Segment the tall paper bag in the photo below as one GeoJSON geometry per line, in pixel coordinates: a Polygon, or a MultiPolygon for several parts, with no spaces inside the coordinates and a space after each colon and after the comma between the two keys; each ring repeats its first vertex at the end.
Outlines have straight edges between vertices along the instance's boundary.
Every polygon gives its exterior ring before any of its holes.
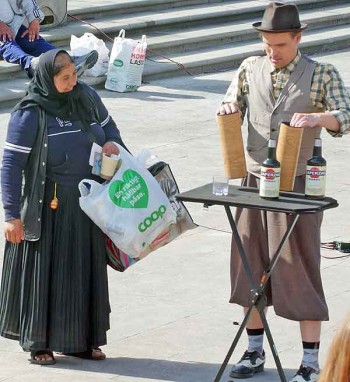
{"type": "Polygon", "coordinates": [[[246,176],[247,174],[242,135],[241,126],[241,118],[239,113],[235,113],[233,114],[217,115],[217,123],[219,128],[220,134],[221,146],[224,163],[224,169],[227,178],[231,179],[242,178],[246,176]]]}
{"type": "Polygon", "coordinates": [[[282,123],[280,126],[279,136],[278,140],[276,156],[281,165],[280,182],[280,189],[284,191],[292,191],[294,187],[294,183],[295,179],[298,161],[302,138],[303,132],[303,128],[298,128],[292,127],[285,123],[282,123]]]}

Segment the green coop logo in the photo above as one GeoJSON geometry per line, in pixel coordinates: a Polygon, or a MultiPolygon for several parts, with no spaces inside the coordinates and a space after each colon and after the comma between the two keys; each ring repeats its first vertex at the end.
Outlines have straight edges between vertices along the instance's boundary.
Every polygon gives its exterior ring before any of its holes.
{"type": "Polygon", "coordinates": [[[114,66],[119,67],[123,67],[124,64],[122,60],[118,59],[115,59],[113,63],[114,66]]]}

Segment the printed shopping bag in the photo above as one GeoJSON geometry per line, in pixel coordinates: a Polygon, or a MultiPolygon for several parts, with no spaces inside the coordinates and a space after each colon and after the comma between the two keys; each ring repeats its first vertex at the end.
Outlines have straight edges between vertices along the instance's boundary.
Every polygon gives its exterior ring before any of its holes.
{"type": "Polygon", "coordinates": [[[141,85],[147,46],[146,37],[144,34],[141,40],[125,39],[125,30],[123,29],[119,32],[119,36],[115,38],[110,56],[107,74],[107,79],[105,85],[106,89],[119,92],[129,92],[136,91],[141,85]]]}
{"type": "MultiPolygon", "coordinates": [[[[179,190],[173,174],[168,164],[164,162],[160,161],[151,166],[148,170],[153,175],[168,198],[172,208],[176,214],[176,223],[171,225],[169,228],[169,234],[156,248],[154,243],[150,244],[153,250],[168,243],[176,238],[186,231],[198,227],[193,221],[188,211],[182,202],[177,200],[175,195],[179,193],[179,190]]],[[[132,258],[122,251],[113,243],[111,239],[106,236],[105,241],[106,239],[107,261],[108,265],[117,271],[122,272],[135,263],[140,259],[132,258]]]]}
{"type": "Polygon", "coordinates": [[[101,229],[114,243],[118,248],[133,258],[141,258],[167,241],[170,226],[176,223],[176,216],[167,197],[151,174],[130,154],[122,146],[118,145],[120,152],[120,166],[111,181],[101,184],[88,178],[83,180],[78,184],[81,195],[79,202],[82,209],[101,229]]]}

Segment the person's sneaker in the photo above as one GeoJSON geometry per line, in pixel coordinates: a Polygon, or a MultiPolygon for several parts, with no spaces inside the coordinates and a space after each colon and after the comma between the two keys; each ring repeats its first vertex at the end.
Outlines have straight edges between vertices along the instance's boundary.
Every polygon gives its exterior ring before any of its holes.
{"type": "Polygon", "coordinates": [[[233,366],[230,373],[230,377],[240,379],[248,378],[252,377],[256,373],[264,371],[265,355],[265,351],[261,354],[256,351],[250,352],[246,350],[244,354],[238,363],[233,366]]]}
{"type": "Polygon", "coordinates": [[[299,369],[292,379],[291,378],[290,382],[317,382],[319,376],[319,372],[312,368],[301,365],[299,369]]]}
{"type": "Polygon", "coordinates": [[[39,60],[40,56],[36,57],[32,57],[29,67],[26,70],[27,75],[30,79],[34,77],[34,74],[38,65],[39,60]]]}
{"type": "Polygon", "coordinates": [[[82,76],[85,71],[92,68],[96,63],[98,59],[98,53],[95,49],[90,52],[82,56],[76,56],[72,57],[73,60],[76,67],[78,77],[82,76]]]}

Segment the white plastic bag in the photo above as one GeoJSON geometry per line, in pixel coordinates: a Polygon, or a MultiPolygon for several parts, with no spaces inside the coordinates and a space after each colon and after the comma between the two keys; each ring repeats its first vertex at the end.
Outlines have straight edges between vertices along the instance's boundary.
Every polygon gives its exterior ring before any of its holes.
{"type": "Polygon", "coordinates": [[[125,39],[125,30],[123,29],[119,32],[119,36],[115,38],[112,49],[108,66],[107,79],[105,84],[105,88],[113,91],[122,92],[129,92],[136,91],[141,85],[147,46],[146,37],[144,34],[141,40],[125,39]]]}
{"type": "Polygon", "coordinates": [[[96,50],[98,53],[98,59],[96,63],[92,68],[85,71],[84,76],[96,77],[105,75],[108,69],[109,55],[109,51],[105,44],[103,40],[99,39],[91,33],[84,33],[84,35],[79,38],[73,35],[71,35],[70,47],[71,51],[71,55],[76,56],[80,56],[88,53],[93,50],[96,50]]]}
{"type": "Polygon", "coordinates": [[[173,210],[167,197],[151,174],[133,157],[122,147],[118,145],[120,151],[121,163],[116,173],[110,182],[102,184],[89,179],[82,180],[79,184],[81,196],[79,200],[81,208],[122,251],[135,258],[141,258],[156,248],[167,242],[170,226],[176,223],[176,214],[173,210]]]}

